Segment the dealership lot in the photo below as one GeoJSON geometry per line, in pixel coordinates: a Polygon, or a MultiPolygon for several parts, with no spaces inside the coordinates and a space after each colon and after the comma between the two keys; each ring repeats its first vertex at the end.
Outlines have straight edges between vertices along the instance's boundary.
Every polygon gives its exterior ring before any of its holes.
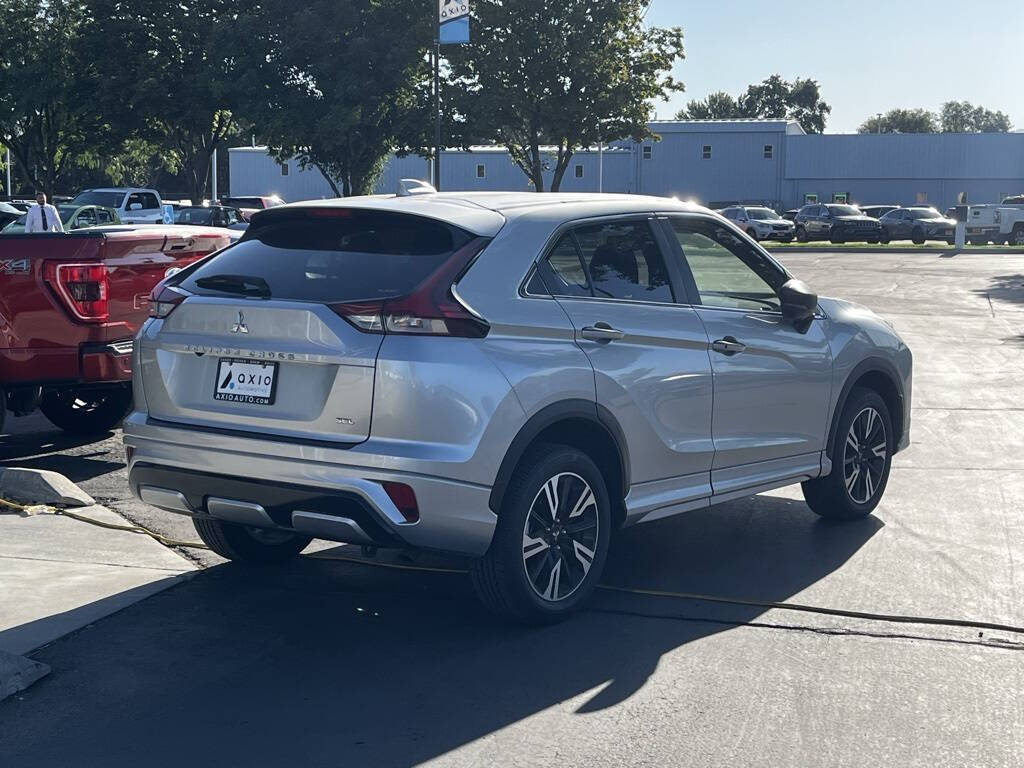
{"type": "MultiPolygon", "coordinates": [[[[174,765],[190,762],[401,765],[436,760],[438,764],[947,765],[1017,765],[1024,761],[1024,634],[868,621],[604,590],[591,611],[556,627],[530,631],[497,624],[478,610],[463,575],[372,567],[329,558],[360,556],[349,547],[330,547],[285,567],[259,571],[226,564],[210,552],[186,551],[209,569],[186,584],[150,599],[32,654],[53,667],[54,674],[22,696],[0,704],[0,756],[21,767],[62,763],[174,765]]],[[[706,594],[764,602],[784,601],[877,613],[966,618],[1024,627],[1024,255],[872,252],[819,253],[779,250],[779,259],[817,291],[865,304],[889,319],[915,352],[911,449],[897,456],[886,495],[874,517],[840,527],[815,518],[792,488],[628,530],[612,552],[605,585],[706,594]]],[[[0,448],[3,464],[57,469],[120,514],[176,538],[196,539],[189,521],[147,508],[127,496],[119,435],[87,443],[50,430],[40,416],[16,421],[0,448]]],[[[382,553],[378,563],[407,566],[411,563],[382,553]]],[[[423,557],[414,565],[460,567],[423,557]]]]}

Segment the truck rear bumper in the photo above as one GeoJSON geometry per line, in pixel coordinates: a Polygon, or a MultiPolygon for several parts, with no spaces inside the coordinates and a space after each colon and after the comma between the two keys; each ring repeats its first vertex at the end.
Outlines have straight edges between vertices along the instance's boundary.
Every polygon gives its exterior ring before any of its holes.
{"type": "Polygon", "coordinates": [[[89,343],[74,347],[0,349],[0,369],[3,373],[0,382],[1,386],[20,385],[45,385],[49,383],[80,383],[125,382],[131,380],[132,339],[105,343],[89,343]]]}

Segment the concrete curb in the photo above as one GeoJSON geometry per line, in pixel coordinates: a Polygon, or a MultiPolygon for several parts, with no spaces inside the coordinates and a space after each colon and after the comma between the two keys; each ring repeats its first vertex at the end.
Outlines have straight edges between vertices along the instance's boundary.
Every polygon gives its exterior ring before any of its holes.
{"type": "Polygon", "coordinates": [[[51,672],[49,665],[20,656],[0,651],[0,702],[7,697],[27,689],[34,683],[51,672]]]}
{"type": "Polygon", "coordinates": [[[762,242],[763,246],[771,252],[800,253],[816,254],[823,253],[886,253],[953,256],[958,255],[1024,255],[1024,248],[1011,248],[992,246],[969,247],[961,250],[948,247],[918,247],[870,245],[862,246],[850,246],[843,244],[799,245],[783,245],[762,242]]]}
{"type": "Polygon", "coordinates": [[[95,504],[95,500],[66,477],[56,472],[45,470],[15,467],[0,469],[0,498],[24,504],[39,505],[61,505],[67,507],[83,507],[95,504]]]}

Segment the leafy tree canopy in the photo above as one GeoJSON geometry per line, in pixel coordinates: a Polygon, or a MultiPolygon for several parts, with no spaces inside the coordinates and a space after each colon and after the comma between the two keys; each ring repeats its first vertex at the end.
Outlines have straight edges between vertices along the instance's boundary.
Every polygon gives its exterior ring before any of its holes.
{"type": "Polygon", "coordinates": [[[477,0],[473,3],[472,46],[446,48],[450,69],[447,79],[448,101],[467,134],[492,136],[505,147],[538,192],[545,189],[543,144],[556,145],[551,191],[557,191],[575,150],[600,142],[628,137],[638,140],[649,137],[650,102],[684,89],[671,75],[672,66],[684,56],[682,29],[646,27],[641,19],[646,0],[522,0],[512,3],[501,0],[477,0]]]}
{"type": "Polygon", "coordinates": [[[725,92],[713,93],[703,100],[692,100],[676,114],[676,119],[734,119],[745,118],[790,119],[797,120],[807,133],[823,133],[831,107],[821,98],[819,85],[816,80],[799,78],[791,82],[786,81],[777,73],[756,84],[750,85],[737,99],[725,92]]]}

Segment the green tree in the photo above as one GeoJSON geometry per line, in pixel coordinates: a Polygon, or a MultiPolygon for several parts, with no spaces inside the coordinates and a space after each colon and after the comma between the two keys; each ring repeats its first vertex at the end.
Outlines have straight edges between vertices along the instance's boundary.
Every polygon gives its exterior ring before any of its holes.
{"type": "Polygon", "coordinates": [[[477,0],[473,4],[472,45],[446,50],[450,67],[448,86],[452,107],[463,120],[466,133],[491,136],[508,149],[510,156],[539,192],[545,190],[543,144],[556,145],[551,191],[557,191],[575,151],[598,142],[628,137],[638,141],[650,137],[651,101],[684,89],[671,75],[671,68],[683,55],[683,34],[680,28],[645,27],[642,18],[646,0],[520,0],[514,3],[499,0],[477,0]]]}
{"type": "Polygon", "coordinates": [[[296,156],[301,166],[318,168],[337,195],[370,194],[390,152],[426,146],[432,133],[427,86],[430,74],[426,56],[436,27],[434,4],[405,0],[309,0],[298,7],[290,0],[263,0],[246,19],[243,34],[250,42],[250,53],[240,69],[245,72],[240,85],[245,113],[254,124],[256,133],[282,161],[296,156]]]}
{"type": "Polygon", "coordinates": [[[676,119],[725,119],[748,118],[783,119],[797,120],[807,133],[823,133],[831,107],[821,97],[819,84],[815,80],[798,78],[791,82],[785,80],[777,73],[756,84],[750,85],[737,99],[724,92],[713,93],[705,100],[692,100],[676,115],[676,119]]]}
{"type": "Polygon", "coordinates": [[[676,113],[676,120],[734,119],[746,116],[740,108],[735,98],[726,92],[721,91],[710,94],[705,100],[690,100],[685,108],[676,113]]]}
{"type": "Polygon", "coordinates": [[[937,122],[934,114],[927,110],[918,108],[914,109],[902,109],[898,108],[890,110],[883,115],[874,117],[867,120],[858,128],[858,133],[932,133],[937,132],[937,122]]]}
{"type": "Polygon", "coordinates": [[[84,4],[75,0],[5,0],[0,10],[0,141],[11,149],[15,169],[34,189],[53,194],[60,191],[70,171],[94,157],[103,148],[108,132],[107,126],[93,97],[97,80],[92,60],[82,45],[82,32],[88,17],[84,4]]]}
{"type": "Polygon", "coordinates": [[[967,101],[954,101],[943,103],[940,115],[941,131],[949,133],[971,133],[1008,132],[1012,126],[1008,115],[1000,111],[993,111],[980,106],[975,106],[967,101]]]}
{"type": "Polygon", "coordinates": [[[101,101],[107,113],[118,118],[115,132],[121,140],[140,139],[156,145],[172,155],[168,162],[182,169],[192,201],[198,204],[206,195],[212,153],[222,146],[237,122],[234,111],[238,94],[236,65],[240,49],[246,43],[234,26],[238,18],[237,6],[229,0],[191,0],[187,3],[169,3],[164,0],[83,0],[89,7],[92,18],[88,38],[93,60],[98,62],[103,87],[95,89],[94,97],[101,101]]]}

